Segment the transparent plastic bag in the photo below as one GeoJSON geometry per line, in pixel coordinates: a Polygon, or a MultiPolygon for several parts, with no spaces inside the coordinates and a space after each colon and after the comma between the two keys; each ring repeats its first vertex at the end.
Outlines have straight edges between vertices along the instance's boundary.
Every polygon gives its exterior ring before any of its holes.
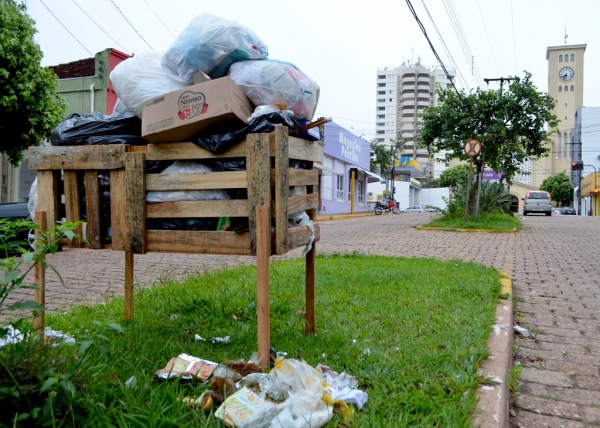
{"type": "Polygon", "coordinates": [[[117,98],[117,99],[113,108],[113,113],[123,113],[131,111],[123,102],[120,98],[117,98]]]}
{"type": "Polygon", "coordinates": [[[110,79],[116,93],[125,106],[141,118],[144,103],[164,94],[170,92],[181,89],[188,86],[173,78],[166,69],[161,66],[161,62],[164,52],[152,51],[147,51],[136,55],[123,61],[116,66],[110,74],[110,79]]]}
{"type": "Polygon", "coordinates": [[[38,207],[37,200],[38,202],[37,196],[38,192],[37,191],[37,176],[34,180],[30,189],[28,203],[28,208],[32,221],[35,221],[35,212],[37,211],[38,207]]]}
{"type": "Polygon", "coordinates": [[[287,108],[293,112],[296,119],[312,120],[316,110],[320,93],[320,89],[316,82],[306,75],[293,64],[270,59],[253,60],[238,62],[231,65],[228,75],[240,87],[255,106],[267,105],[274,103],[287,102],[287,108]]]}
{"type": "Polygon", "coordinates": [[[192,20],[188,27],[184,30],[166,52],[162,60],[162,64],[172,75],[176,79],[188,85],[193,84],[193,72],[202,71],[213,79],[226,76],[230,65],[235,62],[240,61],[266,58],[268,54],[268,48],[254,32],[237,22],[228,20],[207,14],[201,14],[192,20]]]}
{"type": "MultiPolygon", "coordinates": [[[[146,199],[147,202],[171,202],[201,200],[218,200],[229,199],[229,194],[224,190],[189,190],[187,191],[151,191],[147,192],[146,199]]],[[[199,173],[214,171],[209,166],[195,161],[186,161],[176,161],[160,173],[163,174],[199,173]]],[[[227,183],[223,183],[225,188],[227,183]]]]}

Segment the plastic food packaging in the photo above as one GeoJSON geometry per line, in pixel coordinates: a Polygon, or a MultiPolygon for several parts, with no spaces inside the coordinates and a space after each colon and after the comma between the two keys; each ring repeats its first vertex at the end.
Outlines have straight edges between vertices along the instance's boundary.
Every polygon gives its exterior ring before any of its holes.
{"type": "Polygon", "coordinates": [[[141,138],[141,121],[133,112],[115,113],[107,115],[93,111],[90,115],[73,114],[66,119],[51,131],[51,145],[56,146],[81,145],[116,144],[147,145],[147,142],[141,138]]]}
{"type": "MultiPolygon", "coordinates": [[[[119,98],[126,108],[134,112],[141,119],[142,113],[144,103],[164,94],[184,88],[188,85],[174,79],[165,68],[161,67],[161,62],[164,52],[153,51],[149,51],[138,54],[119,63],[110,74],[110,79],[119,98]]],[[[116,102],[115,111],[117,111],[117,106],[122,109],[116,102]]]]}
{"type": "Polygon", "coordinates": [[[268,54],[268,48],[254,32],[237,22],[228,20],[208,14],[201,14],[192,20],[188,27],[184,30],[166,52],[162,59],[162,66],[170,72],[174,78],[187,85],[193,84],[193,74],[198,71],[202,71],[213,79],[225,76],[231,64],[240,61],[266,58],[268,54]]]}
{"type": "Polygon", "coordinates": [[[293,112],[296,119],[312,120],[316,110],[320,93],[320,89],[317,83],[300,70],[293,64],[286,62],[269,59],[236,62],[230,66],[228,74],[234,82],[240,86],[248,98],[257,106],[268,105],[274,103],[287,102],[287,108],[293,112]]]}
{"type": "Polygon", "coordinates": [[[290,136],[296,134],[299,127],[297,122],[292,114],[288,110],[276,112],[260,116],[251,120],[247,125],[237,130],[220,134],[199,134],[196,140],[197,145],[214,153],[221,153],[244,140],[249,133],[268,133],[273,132],[275,125],[283,125],[288,127],[290,136]]]}
{"type": "Polygon", "coordinates": [[[157,371],[155,374],[159,379],[168,379],[176,377],[186,380],[190,380],[196,378],[205,381],[211,376],[218,364],[213,362],[195,357],[185,354],[181,354],[177,357],[172,358],[164,368],[157,371]]]}

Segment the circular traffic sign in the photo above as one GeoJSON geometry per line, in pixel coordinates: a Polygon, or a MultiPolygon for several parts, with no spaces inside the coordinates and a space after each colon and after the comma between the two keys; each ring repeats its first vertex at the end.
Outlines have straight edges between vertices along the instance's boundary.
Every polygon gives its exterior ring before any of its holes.
{"type": "Polygon", "coordinates": [[[472,157],[477,156],[481,151],[481,144],[478,140],[474,139],[470,139],[464,143],[464,150],[466,155],[472,157]]]}

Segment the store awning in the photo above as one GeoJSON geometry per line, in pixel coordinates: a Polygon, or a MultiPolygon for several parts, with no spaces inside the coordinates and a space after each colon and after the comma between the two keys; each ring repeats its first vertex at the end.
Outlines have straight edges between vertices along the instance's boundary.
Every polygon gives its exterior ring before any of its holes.
{"type": "Polygon", "coordinates": [[[353,165],[350,166],[356,168],[360,171],[366,174],[367,174],[367,183],[371,183],[384,181],[386,180],[382,177],[363,168],[353,165]]]}
{"type": "Polygon", "coordinates": [[[338,175],[344,175],[343,173],[335,170],[331,168],[315,162],[314,165],[315,168],[320,169],[323,171],[327,171],[326,172],[338,175]]]}

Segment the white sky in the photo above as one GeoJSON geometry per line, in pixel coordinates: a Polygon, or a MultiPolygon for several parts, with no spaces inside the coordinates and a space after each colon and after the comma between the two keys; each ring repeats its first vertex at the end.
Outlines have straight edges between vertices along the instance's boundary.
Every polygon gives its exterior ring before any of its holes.
{"type": "MultiPolygon", "coordinates": [[[[298,2],[274,0],[20,0],[25,3],[38,31],[36,38],[44,53],[43,65],[55,65],[91,57],[97,52],[112,47],[130,54],[151,50],[165,50],[196,15],[205,13],[240,22],[254,31],[268,47],[270,58],[292,62],[320,85],[321,95],[316,116],[332,116],[335,122],[368,140],[374,137],[377,67],[398,67],[405,59],[416,61],[419,55],[423,65],[438,65],[433,53],[404,0],[305,0],[298,2]],[[105,34],[81,9],[110,35],[105,34]],[[131,25],[118,13],[119,8],[131,25]]],[[[450,53],[469,88],[486,85],[481,79],[523,75],[523,69],[531,72],[538,90],[547,92],[547,74],[546,47],[564,45],[565,27],[568,34],[567,44],[586,44],[584,105],[600,107],[600,23],[600,0],[410,0],[434,47],[446,66],[453,65],[425,10],[426,6],[450,53]],[[450,16],[458,17],[461,30],[455,31],[450,16]],[[471,54],[475,60],[475,77],[471,73],[471,54]],[[466,54],[460,45],[467,45],[466,54]]],[[[497,89],[498,83],[490,83],[490,88],[497,89]]],[[[458,89],[463,87],[462,80],[457,80],[458,89]]]]}

